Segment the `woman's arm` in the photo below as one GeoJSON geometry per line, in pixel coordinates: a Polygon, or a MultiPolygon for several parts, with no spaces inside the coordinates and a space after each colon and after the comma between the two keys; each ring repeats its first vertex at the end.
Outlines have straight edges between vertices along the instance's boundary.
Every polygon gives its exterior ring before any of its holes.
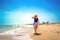
{"type": "Polygon", "coordinates": [[[35,17],[32,17],[33,20],[35,17]]]}

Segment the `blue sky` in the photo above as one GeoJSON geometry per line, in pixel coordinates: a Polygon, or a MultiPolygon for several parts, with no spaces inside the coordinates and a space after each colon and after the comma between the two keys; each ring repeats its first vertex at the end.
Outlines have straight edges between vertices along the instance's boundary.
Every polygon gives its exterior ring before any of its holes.
{"type": "Polygon", "coordinates": [[[46,21],[53,22],[60,22],[60,0],[0,0],[0,24],[19,24],[28,23],[32,23],[31,15],[32,16],[36,14],[39,16],[40,22],[45,22],[43,21],[48,22],[46,21]]]}

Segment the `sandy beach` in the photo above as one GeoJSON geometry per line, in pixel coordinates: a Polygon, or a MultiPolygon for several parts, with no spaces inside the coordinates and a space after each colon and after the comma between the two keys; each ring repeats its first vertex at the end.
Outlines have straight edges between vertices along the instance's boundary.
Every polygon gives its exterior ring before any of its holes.
{"type": "Polygon", "coordinates": [[[39,29],[38,32],[42,34],[40,35],[31,35],[31,38],[34,40],[60,40],[60,24],[45,24],[40,26],[39,25],[39,29]]]}
{"type": "MultiPolygon", "coordinates": [[[[44,24],[39,26],[38,33],[42,33],[39,35],[34,35],[33,32],[33,27],[29,27],[28,29],[26,28],[25,27],[26,31],[26,32],[22,34],[24,35],[0,35],[0,40],[56,40],[60,40],[60,23],[55,23],[57,24],[44,24]],[[16,38],[17,38],[18,39],[16,39],[16,38]]],[[[20,33],[19,32],[19,34],[20,34],[20,33]]]]}

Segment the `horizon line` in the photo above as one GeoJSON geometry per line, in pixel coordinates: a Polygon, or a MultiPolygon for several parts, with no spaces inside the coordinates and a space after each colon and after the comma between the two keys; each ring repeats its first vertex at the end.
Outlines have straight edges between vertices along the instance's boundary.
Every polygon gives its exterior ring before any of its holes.
{"type": "MultiPolygon", "coordinates": [[[[30,24],[0,24],[1,25],[34,25],[32,23],[30,24]]],[[[45,24],[57,24],[58,23],[59,25],[60,22],[51,23],[47,22],[48,23],[45,22],[43,23],[38,24],[40,25],[45,24]]]]}

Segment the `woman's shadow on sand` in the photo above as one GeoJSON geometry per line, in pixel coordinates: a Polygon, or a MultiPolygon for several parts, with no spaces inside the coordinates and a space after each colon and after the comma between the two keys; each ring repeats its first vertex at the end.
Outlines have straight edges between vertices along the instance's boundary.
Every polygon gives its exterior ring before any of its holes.
{"type": "Polygon", "coordinates": [[[41,33],[34,33],[34,35],[41,35],[41,33]]]}

